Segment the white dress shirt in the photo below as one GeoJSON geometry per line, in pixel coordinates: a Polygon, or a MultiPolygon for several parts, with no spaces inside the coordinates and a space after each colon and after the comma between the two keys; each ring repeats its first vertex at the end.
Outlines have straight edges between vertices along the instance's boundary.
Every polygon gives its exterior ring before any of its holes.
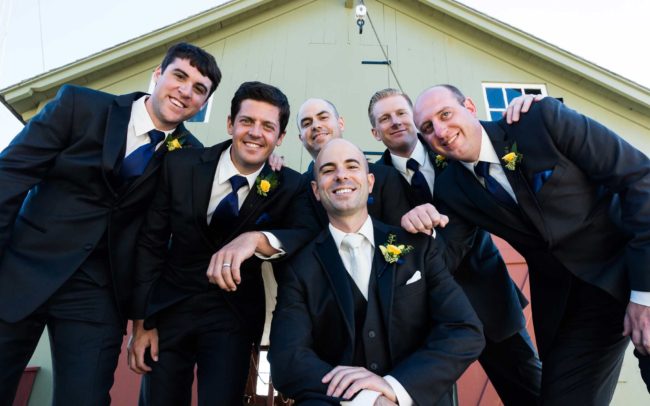
{"type": "MultiPolygon", "coordinates": [[[[206,218],[207,223],[209,224],[216,208],[223,198],[227,196],[232,191],[232,187],[229,180],[232,176],[237,175],[243,176],[247,181],[247,185],[243,186],[237,191],[238,201],[238,206],[240,209],[249,192],[253,189],[257,177],[263,168],[263,165],[256,171],[248,175],[243,175],[239,173],[232,161],[230,153],[232,146],[229,146],[220,156],[215,173],[206,218]]],[[[280,241],[271,233],[267,232],[263,232],[272,247],[279,251],[279,252],[269,257],[264,256],[258,253],[254,254],[261,259],[274,259],[285,254],[280,241]]]]}
{"type": "MultiPolygon", "coordinates": [[[[151,142],[148,132],[156,128],[147,110],[146,109],[145,102],[149,96],[145,95],[133,102],[128,126],[127,127],[127,133],[125,157],[141,146],[151,142]]],[[[165,137],[170,134],[176,129],[164,131],[165,137]]],[[[163,144],[164,140],[156,145],[156,150],[163,144]]]]}
{"type": "Polygon", "coordinates": [[[411,157],[406,158],[390,153],[394,168],[408,181],[409,185],[414,172],[410,169],[407,168],[407,161],[411,158],[415,159],[420,165],[420,171],[424,176],[431,192],[433,193],[435,180],[435,169],[429,159],[426,151],[424,147],[418,139],[415,147],[410,156],[411,157]]]}
{"type": "MultiPolygon", "coordinates": [[[[368,216],[366,220],[357,232],[365,237],[361,245],[361,250],[367,257],[368,261],[364,263],[371,265],[374,254],[374,230],[371,218],[368,216]]],[[[348,249],[341,248],[341,244],[347,233],[336,228],[330,222],[329,229],[346,270],[350,273],[350,261],[348,249]]],[[[381,393],[363,388],[352,401],[342,401],[340,405],[351,406],[372,406],[381,393]]],[[[395,393],[400,406],[412,406],[413,402],[412,398],[401,384],[393,377],[388,375],[383,377],[389,384],[395,393]]],[[[369,269],[366,274],[370,275],[371,269],[369,269]]]]}

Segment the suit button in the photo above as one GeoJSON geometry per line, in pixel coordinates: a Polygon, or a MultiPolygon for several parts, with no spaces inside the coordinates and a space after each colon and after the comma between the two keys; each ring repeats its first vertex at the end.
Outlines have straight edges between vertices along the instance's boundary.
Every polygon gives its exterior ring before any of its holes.
{"type": "Polygon", "coordinates": [[[84,245],[84,249],[87,251],[91,251],[93,248],[93,244],[92,244],[89,243],[84,245]]]}
{"type": "Polygon", "coordinates": [[[368,333],[368,336],[371,338],[375,338],[376,336],[376,334],[374,330],[370,330],[368,333]]]}
{"type": "Polygon", "coordinates": [[[370,369],[373,371],[377,371],[379,366],[378,365],[377,363],[373,362],[370,365],[370,369]]]}

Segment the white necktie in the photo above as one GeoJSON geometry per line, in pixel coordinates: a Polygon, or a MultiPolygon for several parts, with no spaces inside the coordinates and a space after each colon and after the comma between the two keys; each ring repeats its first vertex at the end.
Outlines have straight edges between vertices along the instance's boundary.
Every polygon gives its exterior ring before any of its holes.
{"type": "Polygon", "coordinates": [[[348,271],[366,300],[368,297],[368,288],[371,269],[368,258],[364,253],[361,246],[365,237],[363,235],[354,233],[356,234],[346,234],[341,243],[341,248],[345,250],[348,253],[349,267],[348,271]]]}

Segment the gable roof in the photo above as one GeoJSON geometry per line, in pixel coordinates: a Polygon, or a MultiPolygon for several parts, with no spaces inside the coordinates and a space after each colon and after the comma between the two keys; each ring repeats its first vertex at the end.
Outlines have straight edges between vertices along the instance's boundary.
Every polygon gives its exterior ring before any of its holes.
{"type": "MultiPolygon", "coordinates": [[[[65,83],[85,84],[97,78],[102,77],[156,55],[163,54],[169,46],[181,40],[191,41],[236,22],[285,2],[278,0],[233,0],[146,34],[41,74],[0,90],[0,102],[10,107],[16,116],[37,108],[39,103],[52,97],[61,85],[65,83]]],[[[449,18],[468,25],[507,44],[536,56],[557,68],[573,73],[588,82],[640,106],[645,110],[650,110],[650,89],[623,77],[478,11],[452,0],[412,0],[433,9],[449,18]]],[[[353,2],[346,0],[345,7],[352,7],[353,2]]]]}

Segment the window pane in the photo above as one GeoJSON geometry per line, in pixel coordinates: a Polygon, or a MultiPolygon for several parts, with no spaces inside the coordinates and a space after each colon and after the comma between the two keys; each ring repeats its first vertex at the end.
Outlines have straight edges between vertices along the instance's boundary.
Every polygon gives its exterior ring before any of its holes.
{"type": "Polygon", "coordinates": [[[490,115],[492,121],[497,121],[501,119],[502,117],[503,112],[501,111],[492,111],[491,110],[490,115]]]}
{"type": "Polygon", "coordinates": [[[503,93],[501,88],[487,88],[485,89],[488,102],[488,108],[506,108],[505,102],[503,98],[503,93]]]}
{"type": "Polygon", "coordinates": [[[506,92],[508,103],[509,103],[515,98],[522,95],[521,90],[519,89],[510,88],[506,88],[506,92]]]}
{"type": "Polygon", "coordinates": [[[205,122],[205,118],[208,104],[206,103],[203,107],[202,109],[189,119],[186,121],[191,122],[205,122]]]}
{"type": "Polygon", "coordinates": [[[533,94],[531,95],[541,94],[541,89],[532,89],[528,88],[530,89],[524,89],[524,93],[527,94],[533,94]]]}

